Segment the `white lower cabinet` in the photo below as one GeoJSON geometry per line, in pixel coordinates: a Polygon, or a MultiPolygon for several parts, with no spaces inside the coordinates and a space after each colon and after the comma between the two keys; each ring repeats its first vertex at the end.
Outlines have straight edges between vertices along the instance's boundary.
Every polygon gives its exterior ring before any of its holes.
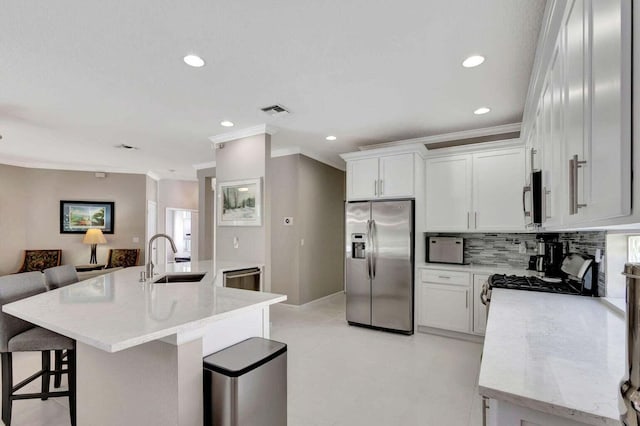
{"type": "Polygon", "coordinates": [[[486,306],[481,302],[480,297],[483,285],[487,282],[490,275],[488,274],[474,274],[473,279],[473,319],[472,330],[474,334],[485,335],[487,315],[486,306]]]}
{"type": "Polygon", "coordinates": [[[584,423],[547,413],[531,409],[503,401],[492,399],[486,399],[483,405],[483,416],[486,420],[486,426],[512,426],[516,425],[531,426],[584,426],[588,423],[584,423]]]}
{"type": "Polygon", "coordinates": [[[420,321],[422,325],[461,332],[468,332],[469,324],[469,288],[451,286],[449,285],[429,284],[421,283],[421,300],[422,308],[420,312],[420,321]]]}
{"type": "Polygon", "coordinates": [[[471,307],[472,303],[471,299],[470,274],[465,272],[455,272],[444,270],[423,269],[420,274],[421,280],[418,286],[418,325],[470,334],[471,307]]]}

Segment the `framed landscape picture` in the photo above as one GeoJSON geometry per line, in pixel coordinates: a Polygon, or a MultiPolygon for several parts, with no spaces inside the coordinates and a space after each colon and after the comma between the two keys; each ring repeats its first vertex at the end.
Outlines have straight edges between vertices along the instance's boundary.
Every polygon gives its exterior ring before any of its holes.
{"type": "Polygon", "coordinates": [[[114,202],[71,201],[63,200],[60,203],[60,233],[77,234],[84,234],[88,229],[93,228],[101,229],[104,234],[114,234],[114,202]]]}
{"type": "Polygon", "coordinates": [[[262,213],[261,178],[236,181],[219,182],[217,190],[218,205],[217,212],[217,224],[220,226],[261,226],[262,213]]]}

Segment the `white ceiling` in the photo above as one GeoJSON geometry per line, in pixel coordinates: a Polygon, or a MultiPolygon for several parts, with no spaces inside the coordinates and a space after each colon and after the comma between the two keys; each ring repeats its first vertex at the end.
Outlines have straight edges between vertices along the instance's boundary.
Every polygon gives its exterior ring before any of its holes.
{"type": "Polygon", "coordinates": [[[218,124],[223,118],[235,122],[234,130],[266,123],[281,129],[272,139],[273,148],[300,147],[330,161],[339,162],[337,154],[352,151],[363,145],[519,122],[522,116],[545,0],[410,0],[396,1],[340,0],[221,1],[207,0],[142,0],[117,2],[89,0],[25,1],[0,0],[0,163],[86,170],[153,172],[164,178],[195,178],[193,165],[216,160],[208,137],[230,131],[218,124]],[[272,119],[258,109],[278,102],[293,111],[291,116],[272,119]],[[475,69],[464,69],[460,62],[472,53],[486,56],[486,63],[475,69]],[[203,57],[208,65],[198,69],[186,66],[181,58],[191,52],[203,57]],[[485,105],[493,108],[490,114],[475,116],[471,111],[485,105]],[[135,151],[118,150],[113,147],[122,143],[140,147],[135,151]],[[324,141],[329,133],[338,136],[337,142],[324,141]]]}

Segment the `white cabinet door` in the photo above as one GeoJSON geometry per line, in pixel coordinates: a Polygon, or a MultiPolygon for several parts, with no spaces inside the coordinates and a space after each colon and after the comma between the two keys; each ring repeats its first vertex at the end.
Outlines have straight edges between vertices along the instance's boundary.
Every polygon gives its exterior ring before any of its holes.
{"type": "Polygon", "coordinates": [[[563,222],[567,224],[582,222],[586,218],[584,209],[578,207],[574,214],[572,206],[585,204],[585,183],[586,185],[585,174],[589,160],[586,156],[585,148],[588,144],[587,119],[588,119],[587,108],[589,86],[586,77],[586,56],[585,51],[588,45],[588,19],[585,8],[586,1],[580,0],[571,0],[569,10],[563,30],[565,76],[564,81],[565,96],[564,125],[564,167],[567,167],[566,180],[568,199],[567,211],[563,212],[563,222]],[[569,162],[574,159],[585,163],[574,172],[576,166],[571,167],[569,162]]]}
{"type": "Polygon", "coordinates": [[[419,297],[420,298],[419,325],[467,333],[469,332],[469,287],[453,286],[425,283],[419,285],[420,290],[419,297]]]}
{"type": "Polygon", "coordinates": [[[377,198],[378,194],[378,158],[365,158],[367,159],[354,160],[347,162],[347,179],[348,181],[347,196],[349,200],[358,199],[370,199],[377,198]]]}
{"type": "Polygon", "coordinates": [[[525,169],[524,149],[517,148],[473,154],[473,201],[474,209],[472,221],[477,231],[521,231],[525,229],[522,201],[522,189],[524,185],[525,169]]]}
{"type": "Polygon", "coordinates": [[[564,135],[563,111],[564,105],[563,91],[564,83],[562,48],[562,40],[560,39],[554,52],[549,73],[551,93],[550,112],[550,140],[544,145],[543,152],[544,159],[543,182],[544,187],[543,221],[543,227],[552,227],[561,225],[562,212],[567,211],[566,198],[567,187],[565,177],[564,159],[562,147],[564,135]]]}
{"type": "Polygon", "coordinates": [[[487,282],[490,275],[486,274],[474,274],[473,279],[473,328],[472,330],[474,334],[484,335],[486,330],[486,306],[481,302],[480,297],[483,285],[487,282]]]}
{"type": "Polygon", "coordinates": [[[380,157],[379,190],[379,196],[384,197],[414,197],[414,154],[400,154],[380,157]]]}
{"type": "Polygon", "coordinates": [[[471,195],[471,155],[460,155],[438,158],[428,159],[426,163],[426,226],[428,231],[454,231],[458,230],[465,231],[469,229],[470,225],[471,195]]]}
{"type": "Polygon", "coordinates": [[[630,38],[631,24],[630,0],[593,0],[592,4],[591,51],[591,137],[587,163],[583,169],[589,174],[585,189],[588,193],[586,197],[584,210],[589,221],[625,216],[631,213],[631,133],[630,106],[631,101],[630,66],[630,38]]]}

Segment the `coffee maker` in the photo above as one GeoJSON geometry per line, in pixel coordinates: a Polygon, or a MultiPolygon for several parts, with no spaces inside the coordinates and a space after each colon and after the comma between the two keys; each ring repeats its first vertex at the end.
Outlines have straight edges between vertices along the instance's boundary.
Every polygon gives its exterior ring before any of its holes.
{"type": "Polygon", "coordinates": [[[536,271],[550,277],[557,277],[561,275],[561,269],[563,258],[563,244],[557,240],[557,236],[554,235],[538,234],[536,264],[536,271]]]}

